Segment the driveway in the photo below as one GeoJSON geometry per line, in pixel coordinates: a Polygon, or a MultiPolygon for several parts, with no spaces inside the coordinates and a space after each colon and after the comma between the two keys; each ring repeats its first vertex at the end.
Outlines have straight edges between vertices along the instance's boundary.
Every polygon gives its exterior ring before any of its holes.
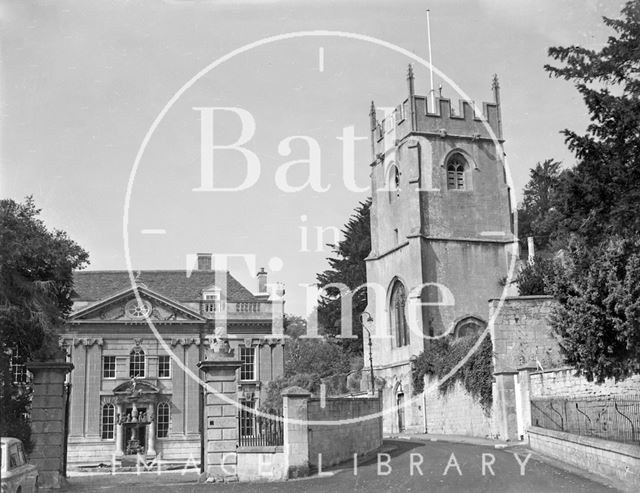
{"type": "Polygon", "coordinates": [[[176,492],[199,492],[213,489],[217,492],[311,493],[378,492],[502,492],[535,493],[577,492],[592,493],[607,491],[615,492],[614,488],[561,468],[533,454],[525,447],[499,449],[486,445],[462,443],[435,442],[413,439],[385,441],[385,448],[388,452],[356,466],[350,463],[331,469],[321,476],[279,483],[264,483],[196,484],[197,475],[191,471],[183,475],[179,472],[157,474],[153,473],[91,476],[70,478],[70,491],[95,492],[138,492],[153,493],[176,492]]]}

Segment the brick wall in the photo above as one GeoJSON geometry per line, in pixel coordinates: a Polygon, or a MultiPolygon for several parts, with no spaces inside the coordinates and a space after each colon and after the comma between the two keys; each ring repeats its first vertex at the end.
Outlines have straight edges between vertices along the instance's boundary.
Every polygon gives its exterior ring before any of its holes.
{"type": "Polygon", "coordinates": [[[531,398],[546,397],[579,398],[586,397],[599,397],[640,395],[640,375],[635,375],[617,383],[612,379],[607,379],[601,385],[594,382],[588,382],[586,378],[581,376],[575,376],[575,369],[568,367],[563,368],[534,372],[530,374],[531,398]]]}
{"type": "Polygon", "coordinates": [[[491,417],[491,413],[486,414],[479,403],[466,391],[460,382],[456,382],[453,387],[443,396],[437,388],[429,389],[433,384],[432,378],[428,376],[425,379],[425,406],[426,432],[432,434],[452,434],[485,437],[491,437],[495,435],[491,417]]]}
{"type": "Polygon", "coordinates": [[[319,467],[319,454],[322,454],[322,468],[354,458],[354,454],[362,455],[377,449],[382,445],[382,428],[381,417],[365,419],[366,417],[381,412],[381,402],[378,397],[354,398],[346,397],[344,398],[327,398],[323,408],[320,399],[312,398],[308,401],[307,415],[309,421],[331,421],[338,422],[346,420],[355,420],[351,422],[343,422],[338,425],[329,425],[309,424],[308,428],[309,438],[309,464],[313,467],[319,467]]]}

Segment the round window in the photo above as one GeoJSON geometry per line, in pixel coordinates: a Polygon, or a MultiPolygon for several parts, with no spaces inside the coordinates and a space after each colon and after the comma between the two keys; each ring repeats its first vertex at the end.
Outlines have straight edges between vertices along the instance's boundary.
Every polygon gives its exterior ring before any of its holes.
{"type": "Polygon", "coordinates": [[[141,300],[143,304],[139,304],[135,299],[128,302],[125,307],[125,311],[130,318],[139,319],[144,318],[150,314],[152,310],[152,306],[150,302],[146,300],[141,300]]]}

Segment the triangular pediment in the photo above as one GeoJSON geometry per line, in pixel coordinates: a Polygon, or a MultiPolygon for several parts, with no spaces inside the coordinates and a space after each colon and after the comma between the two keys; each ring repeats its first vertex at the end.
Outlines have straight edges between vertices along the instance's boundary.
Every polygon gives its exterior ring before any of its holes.
{"type": "Polygon", "coordinates": [[[166,323],[206,321],[207,320],[198,313],[179,303],[150,290],[144,286],[136,286],[140,300],[136,296],[133,287],[91,305],[84,307],[70,315],[69,322],[112,322],[135,323],[146,323],[147,317],[154,322],[166,323]]]}

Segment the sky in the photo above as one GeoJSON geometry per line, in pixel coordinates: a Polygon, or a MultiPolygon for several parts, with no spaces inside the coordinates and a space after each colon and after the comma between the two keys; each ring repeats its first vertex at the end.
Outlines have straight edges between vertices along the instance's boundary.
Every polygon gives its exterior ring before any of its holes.
{"type": "MultiPolygon", "coordinates": [[[[257,267],[266,266],[270,281],[285,283],[287,312],[302,314],[307,310],[306,287],[327,264],[334,228],[340,228],[367,192],[370,157],[368,111],[372,99],[379,108],[396,106],[406,97],[408,56],[371,42],[332,35],[291,37],[248,48],[193,79],[202,70],[230,53],[262,39],[302,31],[337,31],[376,38],[427,59],[426,8],[430,9],[433,64],[477,103],[492,100],[491,79],[495,72],[500,78],[505,149],[516,192],[519,196],[532,166],[550,157],[570,166],[575,162],[560,133],[564,127],[582,131],[588,122],[585,106],[570,82],[549,78],[543,68],[549,46],[577,45],[598,49],[610,34],[600,17],[617,17],[623,2],[587,0],[393,0],[163,0],[5,0],[0,2],[1,140],[0,197],[20,200],[32,194],[48,227],[64,230],[90,253],[91,270],[127,268],[123,221],[127,221],[127,248],[133,269],[183,269],[196,252],[245,255],[229,260],[232,273],[253,291],[257,267]],[[245,156],[237,150],[215,150],[213,168],[202,164],[201,146],[210,136],[213,145],[229,145],[244,137],[243,147],[255,155],[252,176],[245,156]],[[351,126],[359,139],[354,143],[354,166],[344,159],[342,133],[351,126]],[[318,174],[311,187],[306,165],[292,163],[313,156],[318,174]],[[209,114],[213,115],[212,131],[203,138],[203,130],[209,114]],[[345,172],[353,172],[354,185],[345,185],[345,172]],[[203,169],[214,174],[212,184],[202,177],[203,169]],[[148,141],[132,173],[145,136],[148,141]],[[291,190],[279,186],[284,177],[291,190]],[[236,190],[249,177],[245,190],[236,190]]],[[[416,93],[426,95],[429,90],[428,68],[416,66],[416,93]]],[[[437,75],[434,87],[443,86],[443,96],[456,100],[462,97],[437,75]]]]}

